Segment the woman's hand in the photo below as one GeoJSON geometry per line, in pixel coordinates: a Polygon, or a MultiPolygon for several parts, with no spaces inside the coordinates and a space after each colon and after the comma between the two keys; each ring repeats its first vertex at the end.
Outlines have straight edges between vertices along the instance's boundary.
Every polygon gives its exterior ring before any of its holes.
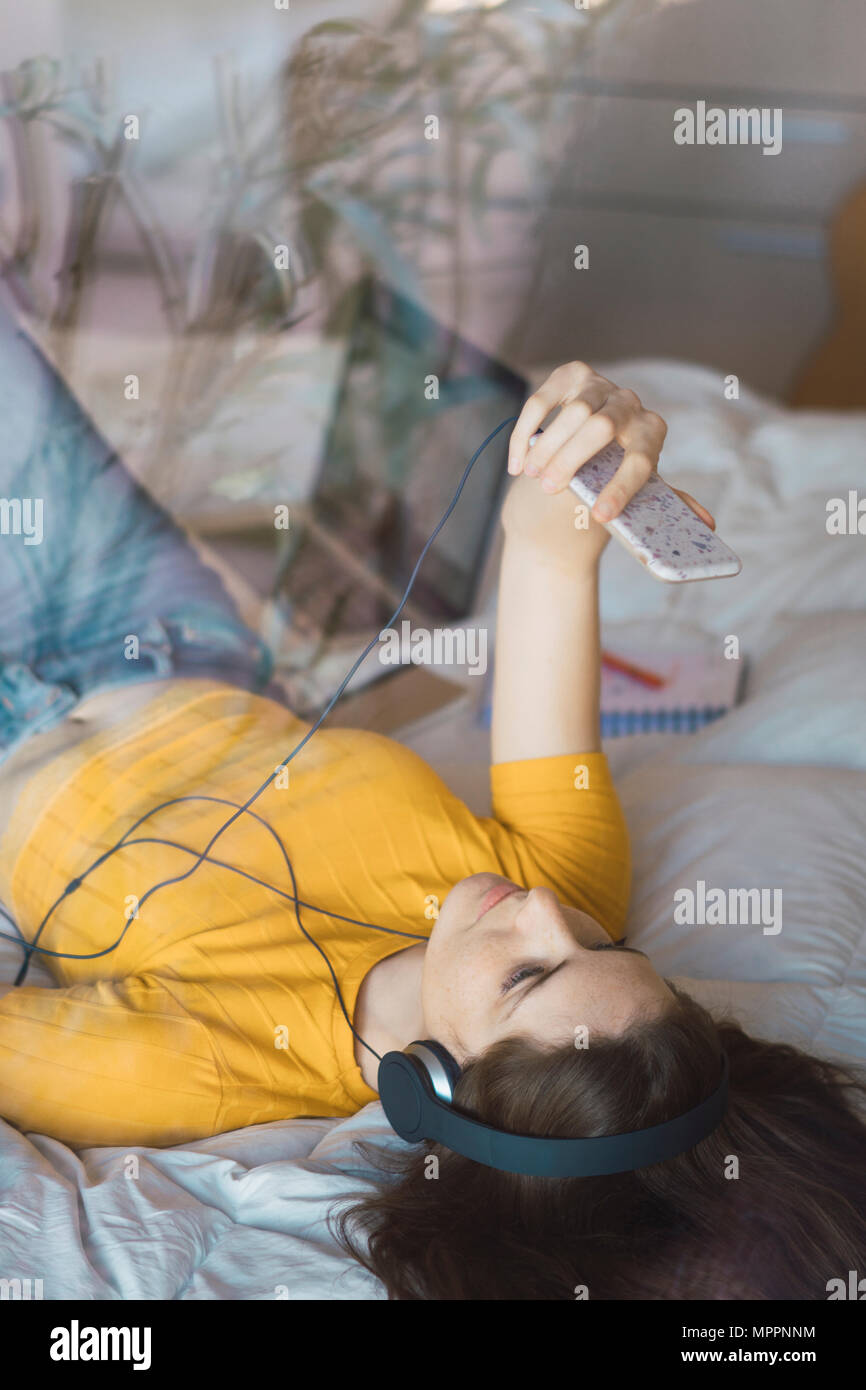
{"type": "MultiPolygon", "coordinates": [[[[655,470],[668,427],[659,415],[645,409],[635,392],[619,387],[580,361],[560,365],[525,403],[510,438],[508,470],[515,478],[503,505],[502,522],[508,536],[525,542],[555,565],[574,564],[578,550],[582,559],[597,559],[610,536],[602,524],[615,518],[655,470]],[[614,439],[624,448],[624,456],[615,475],[601,492],[591,512],[589,529],[575,529],[575,513],[580,504],[567,485],[581,466],[614,439]],[[530,448],[530,438],[557,405],[563,408],[530,448]]],[[[710,513],[685,491],[674,489],[701,520],[714,529],[715,523],[710,513]]]]}

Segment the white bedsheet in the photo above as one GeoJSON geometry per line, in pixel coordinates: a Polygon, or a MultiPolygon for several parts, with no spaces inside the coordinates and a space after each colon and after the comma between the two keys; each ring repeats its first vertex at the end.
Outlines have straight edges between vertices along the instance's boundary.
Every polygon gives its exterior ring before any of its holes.
{"type": "MultiPolygon", "coordinates": [[[[611,741],[608,751],[631,828],[635,863],[629,939],[647,949],[658,968],[712,1006],[731,1009],[757,1034],[793,1040],[823,1055],[866,1061],[866,856],[866,718],[866,537],[830,537],[825,526],[826,499],[857,489],[866,496],[866,415],[791,414],[745,391],[736,403],[724,400],[719,375],[687,364],[643,360],[601,368],[666,416],[669,426],[662,472],[712,507],[721,533],[745,560],[739,579],[678,587],[658,585],[613,543],[604,559],[602,609],[607,641],[621,624],[638,624],[643,633],[692,630],[697,641],[737,632],[750,663],[744,703],[726,719],[693,736],[659,735],[611,741]],[[779,887],[783,896],[782,930],[773,935],[754,927],[684,928],[672,924],[672,894],[699,879],[714,887],[779,887]]],[[[352,1147],[359,1138],[383,1147],[398,1144],[376,1103],[348,1120],[288,1120],[168,1150],[93,1149],[80,1152],[0,1123],[0,1278],[42,1279],[45,1299],[367,1299],[384,1297],[381,1287],[335,1247],[324,1224],[329,1206],[371,1186],[376,1176],[352,1147]]],[[[413,744],[477,810],[484,810],[486,741],[468,710],[420,730],[413,744]]],[[[18,959],[15,949],[0,942],[0,979],[10,979],[18,959]]]]}

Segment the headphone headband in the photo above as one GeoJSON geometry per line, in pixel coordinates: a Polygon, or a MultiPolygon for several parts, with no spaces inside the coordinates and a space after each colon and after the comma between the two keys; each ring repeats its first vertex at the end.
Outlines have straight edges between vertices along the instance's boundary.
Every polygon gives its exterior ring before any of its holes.
{"type": "Polygon", "coordinates": [[[543,1177],[597,1176],[634,1170],[662,1162],[694,1147],[719,1125],[728,1106],[729,1060],[723,1051],[721,1080],[713,1093],[691,1110],[663,1123],[628,1133],[581,1138],[524,1136],[499,1130],[454,1109],[451,1103],[460,1068],[444,1047],[431,1039],[412,1042],[405,1051],[385,1053],[378,1070],[378,1089],[387,1119],[399,1136],[410,1143],[432,1140],[483,1165],[518,1174],[543,1177]]]}

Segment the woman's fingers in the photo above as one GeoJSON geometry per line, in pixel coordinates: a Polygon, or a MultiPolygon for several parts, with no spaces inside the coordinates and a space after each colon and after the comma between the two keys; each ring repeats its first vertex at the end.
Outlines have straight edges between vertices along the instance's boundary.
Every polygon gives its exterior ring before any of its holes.
{"type": "Polygon", "coordinates": [[[615,436],[615,427],[607,415],[601,413],[610,393],[609,383],[587,383],[577,398],[563,405],[558,416],[537,439],[524,464],[524,473],[540,478],[546,491],[558,491],[567,486],[577,469],[615,436]]]}
{"type": "MultiPolygon", "coordinates": [[[[625,452],[616,472],[600,493],[592,510],[593,518],[604,523],[615,518],[643,486],[656,468],[666,432],[666,426],[660,417],[642,410],[637,413],[632,412],[617,428],[616,437],[625,452]]],[[[605,406],[605,413],[617,414],[627,407],[612,405],[610,399],[605,406]]]]}
{"type": "Polygon", "coordinates": [[[711,513],[691,496],[690,494],[682,490],[674,488],[672,490],[676,492],[705,524],[709,526],[711,530],[715,530],[715,520],[711,513]]]}
{"type": "MultiPolygon", "coordinates": [[[[633,393],[610,387],[604,400],[591,416],[582,421],[575,417],[572,429],[572,405],[566,406],[554,424],[535,445],[525,467],[528,473],[532,465],[537,465],[543,488],[552,493],[565,489],[581,466],[616,438],[626,447],[629,442],[636,455],[645,448],[638,426],[641,417],[635,411],[641,412],[640,402],[633,393]]],[[[636,474],[634,464],[630,461],[617,486],[625,485],[630,475],[636,474]]],[[[642,486],[649,473],[644,473],[637,485],[642,486]]]]}
{"type": "MultiPolygon", "coordinates": [[[[593,517],[604,524],[614,519],[640,490],[656,468],[667,431],[663,418],[645,409],[635,392],[615,385],[582,362],[570,362],[556,369],[526,402],[515,425],[509,445],[508,473],[538,477],[544,490],[552,494],[566,489],[578,470],[605,446],[616,440],[625,452],[616,473],[599,495],[592,510],[593,517]],[[531,450],[528,442],[555,408],[560,407],[558,415],[537,438],[531,450]]],[[[711,530],[716,527],[712,514],[685,491],[673,489],[711,530]]]]}
{"type": "MultiPolygon", "coordinates": [[[[593,381],[600,382],[604,381],[585,364],[580,362],[574,362],[558,367],[538,389],[525,402],[511,435],[509,444],[508,467],[509,474],[516,475],[523,470],[529,450],[529,440],[553,409],[572,400],[593,381]]],[[[605,383],[607,390],[611,389],[609,383],[605,383]]]]}

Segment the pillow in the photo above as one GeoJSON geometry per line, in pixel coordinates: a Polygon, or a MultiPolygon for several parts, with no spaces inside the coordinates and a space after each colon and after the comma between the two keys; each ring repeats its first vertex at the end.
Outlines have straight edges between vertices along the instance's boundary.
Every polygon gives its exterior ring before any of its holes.
{"type": "Polygon", "coordinates": [[[773,641],[776,618],[783,613],[806,614],[861,610],[866,606],[866,549],[862,535],[829,535],[826,529],[825,498],[834,494],[829,479],[822,494],[805,494],[781,504],[765,487],[763,477],[737,474],[732,481],[732,487],[716,514],[718,532],[740,556],[744,568],[738,576],[718,581],[678,585],[668,612],[718,634],[736,633],[752,649],[773,641]]]}
{"type": "MultiPolygon", "coordinates": [[[[591,364],[602,374],[622,387],[634,389],[647,409],[654,410],[666,417],[676,415],[684,424],[683,443],[696,442],[696,436],[689,431],[703,419],[711,424],[712,436],[707,441],[711,454],[701,466],[710,470],[720,438],[728,445],[748,436],[749,432],[771,419],[784,417],[786,410],[741,382],[738,400],[727,400],[724,393],[726,374],[722,369],[670,358],[634,358],[591,364]]],[[[666,454],[670,444],[678,448],[678,442],[673,439],[669,420],[669,433],[665,443],[666,454]]]]}
{"type": "Polygon", "coordinates": [[[811,764],[866,769],[864,694],[866,687],[866,612],[780,617],[775,626],[777,640],[767,654],[751,661],[747,673],[744,702],[724,717],[681,744],[680,762],[811,764]]]}
{"type": "Polygon", "coordinates": [[[825,1059],[847,1063],[866,1062],[866,1041],[863,1024],[866,1013],[866,986],[855,990],[844,986],[810,986],[779,982],[757,982],[712,980],[675,976],[672,981],[718,1018],[730,1017],[752,1035],[769,1041],[790,1043],[825,1059]]]}
{"type": "MultiPolygon", "coordinates": [[[[627,932],[630,943],[640,945],[663,974],[718,981],[784,982],[811,990],[866,989],[864,926],[866,895],[866,776],[863,772],[825,768],[672,763],[664,755],[627,773],[617,784],[632,839],[633,885],[627,932]],[[742,925],[713,924],[710,910],[701,911],[700,883],[706,893],[719,888],[730,906],[732,890],[764,890],[763,916],[753,911],[742,925]],[[685,889],[696,895],[690,921],[675,921],[675,912],[686,915],[685,889]]],[[[866,1049],[866,1011],[856,1027],[866,1049]]]]}
{"type": "Polygon", "coordinates": [[[799,411],[757,424],[748,437],[748,449],[769,461],[778,495],[785,500],[810,492],[819,492],[824,502],[838,490],[843,495],[850,489],[866,488],[866,412],[799,411]]]}

